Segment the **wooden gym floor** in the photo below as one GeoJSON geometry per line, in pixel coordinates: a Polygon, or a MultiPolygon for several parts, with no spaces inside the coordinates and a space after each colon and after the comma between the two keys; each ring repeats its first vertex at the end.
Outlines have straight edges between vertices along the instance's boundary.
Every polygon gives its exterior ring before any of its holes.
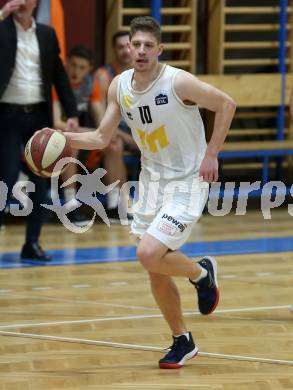
{"type": "Polygon", "coordinates": [[[207,250],[217,255],[221,293],[220,305],[213,315],[206,317],[198,315],[194,289],[185,279],[177,279],[187,324],[200,347],[200,354],[180,370],[161,370],[156,366],[163,349],[171,344],[169,331],[157,308],[151,295],[147,275],[134,258],[135,252],[129,237],[127,227],[114,226],[110,228],[98,223],[86,234],[79,235],[68,232],[63,226],[45,225],[41,242],[46,249],[50,249],[57,259],[54,265],[20,264],[16,253],[21,245],[24,233],[24,225],[10,225],[0,233],[0,319],[0,390],[55,390],[114,389],[121,390],[174,389],[264,390],[293,389],[293,313],[289,312],[293,300],[293,257],[292,219],[286,208],[274,210],[271,220],[264,220],[260,212],[250,210],[246,216],[236,216],[232,213],[224,217],[205,215],[195,227],[189,243],[184,250],[189,254],[198,255],[207,250]]]}

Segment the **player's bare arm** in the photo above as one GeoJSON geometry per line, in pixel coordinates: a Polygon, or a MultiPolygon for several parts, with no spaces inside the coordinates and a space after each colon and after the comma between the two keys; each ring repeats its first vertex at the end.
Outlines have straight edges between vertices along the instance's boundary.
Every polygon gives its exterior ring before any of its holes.
{"type": "Polygon", "coordinates": [[[68,132],[64,135],[70,140],[70,144],[72,148],[79,149],[91,150],[98,149],[103,149],[108,146],[114,133],[117,128],[120,121],[121,115],[120,109],[117,100],[117,95],[118,75],[112,82],[109,88],[108,95],[108,105],[104,116],[101,121],[100,125],[97,130],[88,132],[78,133],[72,133],[68,132]]]}
{"type": "Polygon", "coordinates": [[[212,136],[207,148],[205,156],[202,162],[199,174],[203,179],[205,181],[210,182],[218,180],[218,154],[221,149],[231,124],[232,119],[234,115],[236,107],[235,102],[226,94],[214,87],[206,83],[201,81],[189,73],[183,71],[178,73],[175,80],[175,91],[180,99],[184,102],[188,101],[211,111],[215,112],[215,118],[212,136]]]}

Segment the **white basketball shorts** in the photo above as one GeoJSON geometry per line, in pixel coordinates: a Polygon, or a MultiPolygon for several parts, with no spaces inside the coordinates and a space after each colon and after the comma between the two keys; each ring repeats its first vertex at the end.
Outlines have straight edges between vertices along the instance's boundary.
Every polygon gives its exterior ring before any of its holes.
{"type": "Polygon", "coordinates": [[[139,196],[139,200],[134,206],[134,218],[131,227],[131,233],[140,238],[146,233],[151,235],[172,250],[176,250],[186,242],[190,235],[193,226],[201,216],[208,197],[209,187],[207,183],[200,183],[196,185],[182,185],[182,183],[177,187],[173,185],[173,190],[168,189],[164,191],[162,187],[151,189],[148,182],[148,190],[139,196]]]}

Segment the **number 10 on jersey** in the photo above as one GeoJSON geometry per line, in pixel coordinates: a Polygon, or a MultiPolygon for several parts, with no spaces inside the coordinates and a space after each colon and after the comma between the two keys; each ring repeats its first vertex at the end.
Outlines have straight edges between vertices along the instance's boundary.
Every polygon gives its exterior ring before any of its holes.
{"type": "Polygon", "coordinates": [[[152,123],[152,119],[151,115],[150,108],[149,106],[141,106],[137,108],[139,108],[140,116],[141,120],[143,124],[148,124],[152,123]]]}

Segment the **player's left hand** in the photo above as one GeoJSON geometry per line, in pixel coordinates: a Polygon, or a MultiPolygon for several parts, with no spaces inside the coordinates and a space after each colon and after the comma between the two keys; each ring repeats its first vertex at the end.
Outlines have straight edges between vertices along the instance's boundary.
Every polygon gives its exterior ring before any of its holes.
{"type": "Polygon", "coordinates": [[[218,180],[218,158],[210,155],[205,155],[204,159],[203,159],[201,164],[199,173],[199,177],[202,177],[202,180],[209,183],[214,182],[218,180]]]}

